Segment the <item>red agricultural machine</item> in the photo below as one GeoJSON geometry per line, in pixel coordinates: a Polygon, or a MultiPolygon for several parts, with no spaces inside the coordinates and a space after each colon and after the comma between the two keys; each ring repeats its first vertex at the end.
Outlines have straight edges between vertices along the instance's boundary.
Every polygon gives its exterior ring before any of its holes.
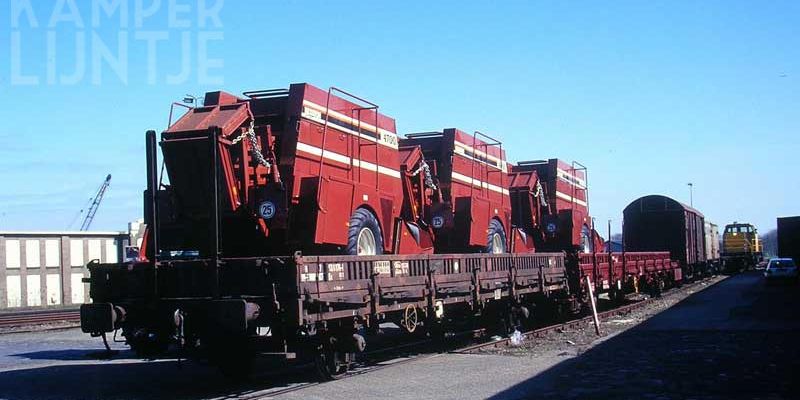
{"type": "Polygon", "coordinates": [[[457,129],[446,129],[442,132],[409,133],[400,143],[405,152],[419,152],[422,157],[427,160],[434,185],[440,191],[426,202],[424,223],[434,228],[436,253],[469,253],[473,252],[506,253],[509,248],[509,238],[506,232],[511,225],[511,205],[507,186],[508,178],[505,154],[499,141],[479,132],[469,135],[457,129]]]}
{"type": "Polygon", "coordinates": [[[588,208],[588,188],[586,180],[586,168],[575,162],[571,165],[557,158],[544,161],[525,161],[511,167],[510,191],[513,205],[513,223],[520,231],[522,239],[516,243],[515,251],[561,251],[590,253],[602,250],[603,242],[594,230],[588,208]]]}
{"type": "Polygon", "coordinates": [[[421,331],[433,336],[460,324],[488,323],[508,332],[531,318],[534,305],[573,310],[584,292],[583,277],[590,276],[600,289],[621,291],[624,278],[649,272],[647,260],[658,259],[657,273],[665,273],[664,254],[651,253],[617,264],[613,255],[597,253],[602,242],[589,221],[586,168],[554,159],[508,166],[501,142],[481,133],[468,134],[457,129],[411,134],[399,139],[393,119],[379,112],[377,105],[338,89],[322,90],[307,84],[293,84],[288,89],[245,92],[242,98],[223,92],[207,92],[203,106],[191,108],[162,134],[158,144],[155,131],[147,131],[147,189],[144,196],[147,232],[141,260],[129,264],[89,264],[92,303],[81,306],[82,330],[98,337],[119,329],[133,349],[148,356],[176,345],[186,352],[201,351],[229,373],[244,373],[256,354],[280,355],[288,359],[314,357],[322,377],[333,378],[346,371],[370,334],[378,333],[380,324],[391,322],[410,333],[421,331]],[[160,176],[157,155],[160,146],[167,178],[160,176]]]}
{"type": "Polygon", "coordinates": [[[393,119],[378,112],[378,106],[335,88],[325,92],[307,84],[293,84],[289,89],[246,92],[243,99],[224,92],[207,93],[203,107],[192,108],[162,134],[161,145],[169,183],[155,193],[152,207],[159,216],[158,246],[161,251],[193,251],[208,256],[218,239],[221,253],[231,256],[284,255],[298,249],[307,254],[421,254],[435,252],[506,252],[511,209],[508,195],[505,157],[500,142],[479,134],[469,135],[451,128],[442,133],[414,134],[399,141],[393,119]],[[218,213],[218,228],[214,227],[214,213],[218,213]]]}

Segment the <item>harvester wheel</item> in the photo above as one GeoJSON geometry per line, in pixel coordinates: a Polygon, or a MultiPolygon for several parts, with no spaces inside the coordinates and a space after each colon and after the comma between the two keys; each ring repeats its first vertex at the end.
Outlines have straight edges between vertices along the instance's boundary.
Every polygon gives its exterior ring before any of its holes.
{"type": "Polygon", "coordinates": [[[359,208],[352,215],[349,222],[347,254],[354,255],[375,255],[382,254],[383,249],[383,245],[380,227],[378,222],[374,215],[369,211],[363,208],[359,208]]]}
{"type": "Polygon", "coordinates": [[[487,244],[486,253],[494,254],[507,253],[507,246],[506,248],[507,239],[506,234],[502,225],[497,219],[491,219],[487,233],[487,244]]]}

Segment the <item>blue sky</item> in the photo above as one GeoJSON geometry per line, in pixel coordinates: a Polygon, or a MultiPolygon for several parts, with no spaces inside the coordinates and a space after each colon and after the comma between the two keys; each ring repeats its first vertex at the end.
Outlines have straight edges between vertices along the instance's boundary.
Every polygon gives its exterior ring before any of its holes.
{"type": "Polygon", "coordinates": [[[798,215],[800,152],[800,2],[675,1],[557,2],[468,2],[226,1],[215,14],[213,0],[202,3],[184,0],[119,0],[128,11],[92,16],[93,5],[114,1],[5,1],[0,9],[0,87],[4,100],[0,110],[0,230],[64,230],[109,172],[113,181],[92,228],[123,231],[127,222],[141,215],[145,129],[164,129],[172,100],[221,88],[238,94],[245,90],[285,87],[292,81],[342,87],[378,103],[386,113],[396,118],[400,133],[454,127],[485,132],[502,139],[512,161],[558,157],[589,166],[590,206],[604,232],[607,218],[618,231],[623,207],[639,196],[658,192],[689,203],[687,182],[694,182],[694,205],[714,222],[751,221],[765,231],[775,226],[775,216],[798,215]],[[151,58],[144,37],[160,36],[151,58]],[[128,55],[112,66],[105,58],[119,59],[120,42],[128,55]],[[168,82],[186,64],[190,73],[168,82]],[[37,84],[21,84],[20,77],[39,79],[37,84]],[[214,17],[197,20],[207,8],[214,17]]]}

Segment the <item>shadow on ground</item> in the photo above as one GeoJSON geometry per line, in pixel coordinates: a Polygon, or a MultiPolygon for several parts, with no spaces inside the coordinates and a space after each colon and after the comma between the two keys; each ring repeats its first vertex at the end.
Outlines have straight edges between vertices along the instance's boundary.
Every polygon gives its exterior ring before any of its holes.
{"type": "Polygon", "coordinates": [[[800,322],[797,305],[800,298],[800,288],[796,285],[765,285],[759,274],[751,272],[732,277],[715,286],[691,296],[668,310],[621,334],[604,341],[578,357],[563,362],[546,371],[497,394],[491,399],[554,398],[624,399],[680,399],[691,398],[706,399],[799,398],[800,382],[797,378],[800,370],[800,322]]]}
{"type": "MultiPolygon", "coordinates": [[[[0,400],[79,399],[202,399],[218,397],[231,398],[258,390],[286,387],[303,381],[298,378],[308,378],[311,372],[304,372],[289,374],[277,374],[264,377],[258,377],[246,382],[237,382],[224,378],[216,368],[198,362],[148,361],[130,359],[121,362],[63,365],[58,365],[0,372],[0,400]]],[[[37,357],[76,360],[86,360],[88,351],[76,351],[63,354],[33,354],[37,357]]]]}
{"type": "Polygon", "coordinates": [[[35,360],[73,361],[82,360],[104,360],[109,359],[114,360],[125,359],[139,359],[132,351],[126,351],[116,352],[109,358],[107,352],[103,350],[67,349],[69,350],[47,350],[24,353],[20,353],[11,355],[13,357],[35,360]]]}

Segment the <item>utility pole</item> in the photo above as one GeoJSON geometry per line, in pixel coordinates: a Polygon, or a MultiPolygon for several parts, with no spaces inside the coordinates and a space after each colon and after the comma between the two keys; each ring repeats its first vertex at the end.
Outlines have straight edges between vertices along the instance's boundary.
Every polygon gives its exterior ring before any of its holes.
{"type": "Polygon", "coordinates": [[[686,184],[689,188],[690,200],[690,206],[693,207],[693,184],[694,183],[690,182],[686,184]]]}

